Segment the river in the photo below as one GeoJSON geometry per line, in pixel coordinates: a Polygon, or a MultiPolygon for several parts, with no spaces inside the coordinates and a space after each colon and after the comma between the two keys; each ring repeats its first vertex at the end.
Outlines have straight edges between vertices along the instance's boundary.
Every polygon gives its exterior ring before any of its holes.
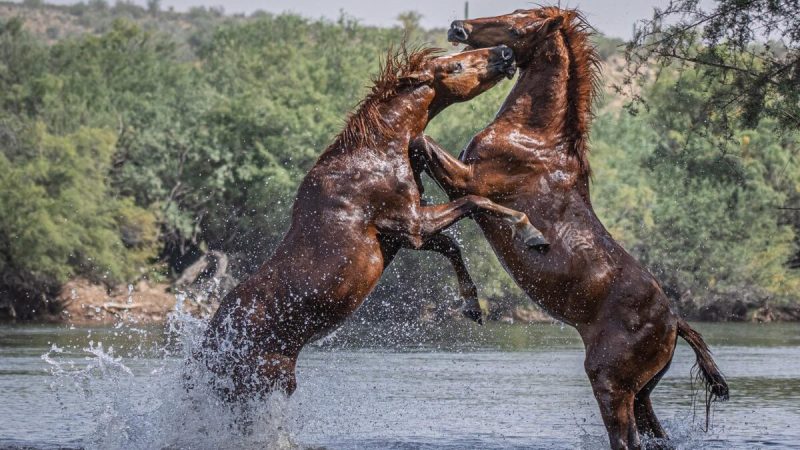
{"type": "MultiPolygon", "coordinates": [[[[298,392],[289,400],[274,398],[257,419],[269,425],[255,425],[244,433],[219,418],[220,413],[202,413],[184,405],[177,374],[182,361],[180,342],[166,341],[161,328],[73,328],[62,326],[0,326],[0,448],[330,448],[334,449],[603,448],[607,445],[604,430],[582,366],[583,349],[575,330],[552,324],[474,326],[470,324],[380,327],[351,323],[333,336],[305,349],[298,363],[298,392]]],[[[731,387],[731,401],[714,405],[711,430],[704,432],[704,410],[699,399],[694,408],[690,370],[695,358],[686,344],[679,345],[671,368],[652,396],[655,409],[677,448],[800,448],[800,324],[700,324],[695,325],[706,337],[731,387]]]]}

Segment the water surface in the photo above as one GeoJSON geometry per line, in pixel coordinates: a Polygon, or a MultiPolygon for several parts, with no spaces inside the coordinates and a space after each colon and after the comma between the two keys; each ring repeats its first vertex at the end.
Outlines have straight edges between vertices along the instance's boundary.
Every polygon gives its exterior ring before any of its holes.
{"type": "MultiPolygon", "coordinates": [[[[602,448],[607,444],[604,430],[582,366],[583,348],[575,331],[558,325],[536,324],[526,326],[494,324],[479,328],[474,325],[378,327],[351,324],[331,337],[306,349],[299,360],[297,393],[261,420],[276,422],[277,435],[243,443],[234,430],[203,435],[202,420],[172,404],[180,396],[172,384],[164,382],[182,362],[180,354],[164,344],[164,333],[158,328],[140,330],[127,328],[73,329],[62,326],[0,326],[0,447],[65,448],[93,447],[150,448],[155,441],[174,448],[256,447],[397,448],[602,448]],[[62,350],[49,355],[57,361],[70,361],[72,365],[60,364],[61,375],[53,375],[53,366],[41,357],[54,347],[62,350]],[[81,371],[84,364],[93,366],[76,378],[65,375],[70,367],[81,371]],[[111,346],[117,359],[107,358],[111,346]]],[[[800,324],[695,324],[706,337],[731,386],[731,401],[715,406],[711,431],[704,433],[703,406],[694,407],[690,371],[695,358],[686,344],[679,345],[672,367],[653,394],[654,408],[679,448],[799,448],[800,433],[800,324]]]]}

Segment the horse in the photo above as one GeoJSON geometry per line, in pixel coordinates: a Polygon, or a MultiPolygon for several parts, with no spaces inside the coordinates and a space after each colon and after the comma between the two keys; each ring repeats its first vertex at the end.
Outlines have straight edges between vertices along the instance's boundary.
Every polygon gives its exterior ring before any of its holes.
{"type": "Polygon", "coordinates": [[[390,51],[371,90],[348,119],[342,131],[324,151],[299,186],[293,206],[290,227],[270,257],[254,273],[225,296],[206,330],[201,358],[212,373],[224,381],[218,385],[225,399],[233,401],[260,398],[278,389],[290,396],[296,388],[295,365],[302,346],[339,325],[359,307],[401,247],[446,252],[448,241],[438,233],[462,218],[477,215],[491,215],[508,223],[514,236],[525,248],[540,247],[547,244],[525,215],[476,196],[467,196],[443,205],[421,205],[419,182],[408,153],[409,140],[421,134],[430,119],[451,104],[472,99],[516,71],[512,52],[506,45],[445,56],[432,49],[390,51]]]}
{"type": "Polygon", "coordinates": [[[492,123],[474,137],[457,159],[425,135],[411,142],[412,153],[425,160],[425,169],[454,200],[468,194],[486,197],[502,205],[526,213],[551,244],[547,253],[522,251],[506,239],[507,225],[486,216],[474,218],[508,272],[529,297],[553,317],[577,329],[585,346],[585,368],[613,449],[641,448],[640,433],[664,442],[667,437],[652,408],[650,394],[671,364],[678,337],[685,339],[694,351],[707,393],[707,414],[710,400],[728,399],[729,388],[700,334],[674,312],[658,280],[613,239],[593,211],[589,189],[590,173],[587,140],[592,115],[591,106],[597,87],[598,60],[589,41],[590,29],[577,11],[546,7],[493,17],[454,21],[448,32],[448,40],[477,48],[506,44],[515,52],[519,71],[518,79],[492,123]]]}

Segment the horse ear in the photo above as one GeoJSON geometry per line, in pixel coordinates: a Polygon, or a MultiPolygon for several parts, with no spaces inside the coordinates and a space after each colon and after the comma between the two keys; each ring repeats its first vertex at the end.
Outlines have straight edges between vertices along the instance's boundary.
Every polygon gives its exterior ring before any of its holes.
{"type": "Polygon", "coordinates": [[[565,18],[562,14],[539,21],[537,21],[525,26],[516,33],[523,35],[532,34],[534,33],[539,36],[546,37],[560,29],[565,22],[565,18]]]}
{"type": "Polygon", "coordinates": [[[543,35],[548,36],[561,28],[565,21],[565,17],[562,15],[557,15],[557,16],[546,19],[541,26],[540,30],[543,35]]]}

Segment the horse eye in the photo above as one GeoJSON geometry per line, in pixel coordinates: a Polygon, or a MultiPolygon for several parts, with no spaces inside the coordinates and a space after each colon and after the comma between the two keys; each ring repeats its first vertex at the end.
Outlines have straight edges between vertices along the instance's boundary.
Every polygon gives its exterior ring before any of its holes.
{"type": "Polygon", "coordinates": [[[463,71],[463,67],[462,63],[458,62],[459,63],[454,63],[451,70],[454,73],[459,73],[463,71]]]}

